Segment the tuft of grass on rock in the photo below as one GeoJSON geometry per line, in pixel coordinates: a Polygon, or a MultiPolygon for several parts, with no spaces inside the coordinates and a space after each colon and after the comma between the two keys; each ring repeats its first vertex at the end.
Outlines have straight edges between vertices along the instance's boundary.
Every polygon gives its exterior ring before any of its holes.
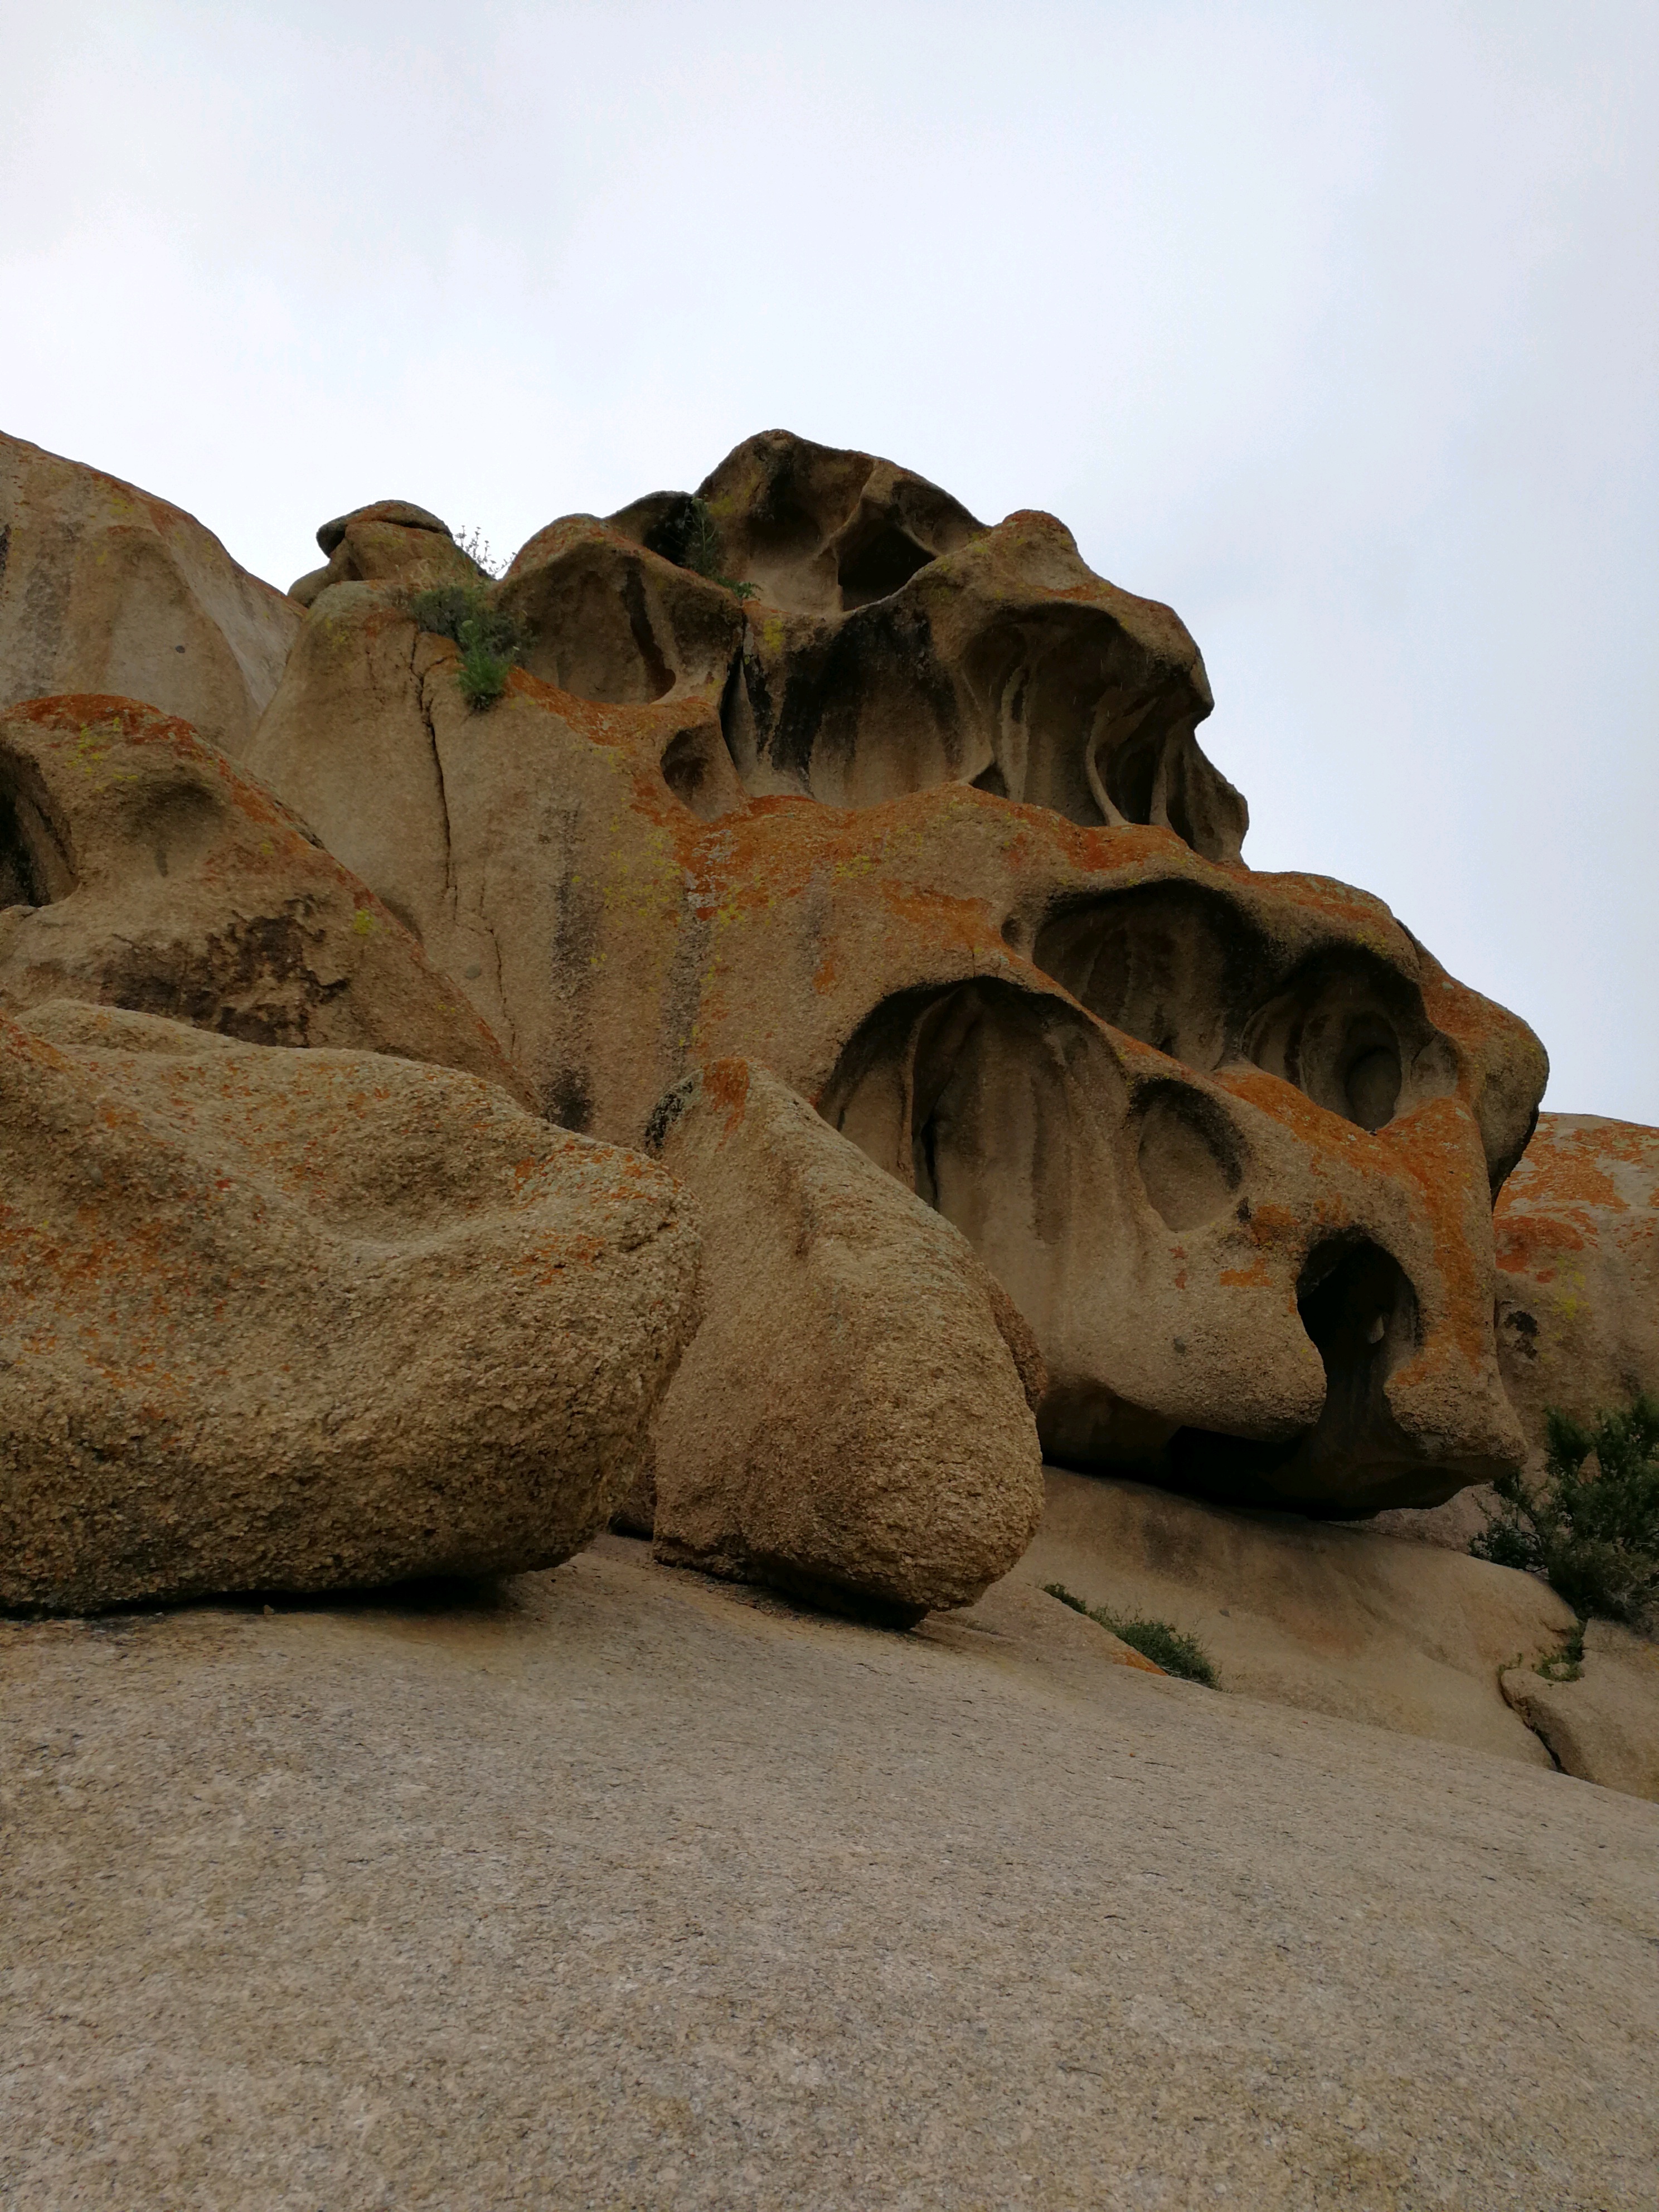
{"type": "Polygon", "coordinates": [[[1541,1575],[1583,1620],[1596,1615],[1640,1627],[1650,1619],[1659,1599],[1659,1402],[1642,1395],[1624,1409],[1604,1413],[1588,1426],[1552,1409],[1547,1414],[1547,1446],[1544,1474],[1535,1482],[1519,1472],[1496,1479],[1498,1504],[1469,1547],[1475,1557],[1541,1575]]]}
{"type": "Polygon", "coordinates": [[[446,582],[410,592],[404,599],[405,610],[422,630],[449,638],[462,648],[458,682],[464,699],[475,712],[492,707],[505,692],[511,668],[521,657],[527,640],[522,623],[498,602],[489,581],[481,576],[477,581],[446,582]]]}
{"type": "Polygon", "coordinates": [[[1166,1622],[1135,1616],[1117,1615],[1103,1607],[1094,1608],[1061,1583],[1045,1584],[1045,1593],[1105,1628],[1170,1674],[1213,1688],[1219,1686],[1214,1666],[1198,1642],[1166,1622]]]}

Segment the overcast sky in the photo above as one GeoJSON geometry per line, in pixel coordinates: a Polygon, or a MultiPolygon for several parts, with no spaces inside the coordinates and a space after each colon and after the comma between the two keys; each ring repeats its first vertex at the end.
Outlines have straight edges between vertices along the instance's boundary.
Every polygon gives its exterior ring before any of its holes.
{"type": "Polygon", "coordinates": [[[1031,505],[1059,514],[1103,574],[1176,605],[1200,641],[1218,702],[1202,742],[1250,799],[1252,865],[1317,870],[1376,890],[1456,974],[1525,1014],[1552,1052],[1551,1106],[1659,1122],[1659,8],[1653,0],[1068,4],[605,4],[83,5],[8,11],[0,112],[0,425],[190,507],[247,564],[282,586],[316,563],[315,525],[373,497],[412,497],[508,552],[550,517],[696,481],[741,437],[770,426],[881,453],[933,477],[988,520],[1031,505]]]}

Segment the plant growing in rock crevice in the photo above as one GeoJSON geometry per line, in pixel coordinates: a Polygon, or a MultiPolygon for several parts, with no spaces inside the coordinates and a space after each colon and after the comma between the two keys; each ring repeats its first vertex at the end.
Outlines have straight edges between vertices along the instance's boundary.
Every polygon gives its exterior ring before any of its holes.
{"type": "Polygon", "coordinates": [[[1045,1593],[1101,1626],[1170,1674],[1212,1687],[1219,1687],[1214,1666],[1196,1640],[1173,1627],[1170,1624],[1141,1616],[1115,1614],[1104,1607],[1092,1607],[1062,1584],[1055,1583],[1044,1585],[1045,1593]]]}
{"type": "Polygon", "coordinates": [[[758,587],[751,582],[736,580],[720,572],[720,548],[719,532],[708,502],[694,495],[689,501],[674,557],[677,565],[686,568],[744,601],[757,595],[758,587]]]}
{"type": "Polygon", "coordinates": [[[458,525],[450,533],[460,550],[487,578],[498,581],[505,573],[507,563],[493,556],[489,541],[476,525],[468,529],[458,525]]]}
{"type": "Polygon", "coordinates": [[[1547,1449],[1543,1475],[1536,1480],[1517,1473],[1497,1479],[1498,1505],[1469,1548],[1476,1557],[1541,1575],[1583,1620],[1595,1614],[1639,1626],[1650,1617],[1659,1597],[1659,1402],[1642,1395],[1624,1410],[1603,1413],[1588,1427],[1552,1408],[1547,1414],[1547,1449]]]}
{"type": "Polygon", "coordinates": [[[478,712],[493,706],[505,692],[511,667],[520,659],[527,640],[524,626],[516,616],[500,605],[490,581],[482,576],[475,581],[441,583],[411,591],[404,597],[404,610],[422,630],[449,638],[462,648],[457,681],[468,706],[478,712]]]}

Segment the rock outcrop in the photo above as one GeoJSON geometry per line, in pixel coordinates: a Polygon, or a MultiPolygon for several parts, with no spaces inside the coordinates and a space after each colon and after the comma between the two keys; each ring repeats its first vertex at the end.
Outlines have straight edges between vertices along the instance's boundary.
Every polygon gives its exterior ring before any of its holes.
{"type": "MultiPolygon", "coordinates": [[[[1496,1365],[1491,1198],[1527,1142],[1547,1066],[1526,1026],[1452,981],[1376,900],[1315,878],[1255,876],[1162,822],[1081,821],[958,778],[854,808],[745,789],[756,779],[732,706],[748,657],[791,612],[674,568],[672,499],[597,524],[556,526],[507,578],[550,681],[522,669],[488,715],[467,709],[451,642],[419,633],[396,592],[361,583],[319,601],[246,758],[419,935],[430,957],[466,988],[547,1113],[616,1142],[640,1143],[655,1101],[691,1070],[731,1055],[759,1062],[964,1231],[1034,1328],[1052,1377],[1040,1425],[1050,1455],[1238,1499],[1335,1514],[1432,1504],[1523,1456],[1496,1365]],[[574,647],[581,575],[619,577],[611,625],[584,669],[574,647]],[[718,647],[744,629],[721,688],[718,647]],[[623,635],[631,574],[643,613],[623,635]]],[[[902,592],[956,591],[933,570],[993,557],[994,531],[918,566],[902,592]]],[[[767,588],[811,596],[738,536],[729,556],[767,588]]],[[[1084,605],[1062,563],[1040,587],[1056,623],[1084,605]]],[[[1199,679],[1164,632],[1170,659],[1146,696],[1199,679]]],[[[1066,740],[1082,760],[1097,705],[1076,705],[1066,740]]]]}
{"type": "Polygon", "coordinates": [[[758,594],[724,708],[726,738],[746,786],[756,793],[805,794],[840,805],[864,805],[945,783],[973,784],[1005,798],[1050,807],[1082,825],[1166,825],[1209,859],[1237,859],[1248,817],[1243,799],[1200,751],[1192,732],[1213,704],[1198,648],[1171,609],[1121,591],[1089,571],[1066,527],[1047,514],[1022,512],[990,529],[927,480],[866,453],[836,451],[774,430],[738,447],[692,496],[659,493],[611,519],[671,558],[684,559],[691,541],[708,569],[758,594]]]}
{"type": "Polygon", "coordinates": [[[1659,1396],[1659,1129],[1592,1116],[1546,1114],[1498,1203],[1495,1221],[1499,1292],[1498,1344],[1505,1387],[1535,1447],[1542,1447],[1545,1411],[1552,1407],[1588,1423],[1644,1391],[1659,1396]]]}
{"type": "Polygon", "coordinates": [[[410,1598],[192,1608],[123,1622],[0,1625],[0,1926],[5,1929],[0,2202],[21,2212],[101,2207],[473,2212],[473,2208],[1108,2212],[1651,2212],[1659,2099],[1654,1808],[1539,1768],[1200,1688],[1118,1663],[1103,1632],[1035,1592],[1021,1620],[1000,1596],[894,1638],[653,1565],[644,1547],[605,1538],[556,1571],[441,1605],[410,1598]]]}
{"type": "Polygon", "coordinates": [[[1094,1607],[1166,1621],[1199,1640],[1225,1690],[1546,1767],[1551,1761],[1526,1717],[1507,1705],[1498,1685],[1503,1668],[1557,1656],[1575,1626],[1571,1608],[1534,1577],[1447,1551],[1361,1529],[1312,1527],[1287,1515],[1239,1512],[1136,1484],[1048,1469],[1042,1524],[1011,1579],[1016,1584],[1060,1583],[1094,1607]]]}
{"type": "Polygon", "coordinates": [[[86,696],[32,701],[0,713],[0,1008],[12,1012],[55,999],[76,999],[170,1017],[248,1042],[375,1050],[468,1071],[525,1099],[522,1084],[466,998],[429,963],[402,924],[284,807],[181,722],[130,700],[86,696]]]}
{"type": "Polygon", "coordinates": [[[1505,1698],[1547,1747],[1559,1766],[1569,1775],[1659,1803],[1659,1646],[1610,1621],[1593,1620],[1583,1630],[1582,1662],[1571,1679],[1558,1669],[1545,1676],[1534,1668],[1515,1667],[1502,1673],[1501,1684],[1505,1698]]]}
{"type": "Polygon", "coordinates": [[[307,609],[326,590],[345,582],[394,582],[404,587],[477,583],[483,574],[477,562],[460,547],[441,519],[411,502],[387,499],[356,510],[319,526],[316,541],[326,557],[326,566],[301,576],[289,588],[289,598],[307,609]]]}
{"type": "Polygon", "coordinates": [[[0,705],[52,694],[88,693],[132,697],[190,722],[207,742],[234,752],[245,742],[277,684],[302,614],[295,602],[242,569],[199,521],[173,506],[112,477],[53,455],[16,438],[0,435],[0,705]]]}
{"type": "Polygon", "coordinates": [[[704,1321],[664,1401],[656,1425],[655,1547],[659,1559],[776,1584],[811,1598],[908,1623],[931,1609],[970,1603],[1020,1558],[1042,1510],[1041,1460],[1032,1411],[1046,1380],[1028,1331],[958,1232],[894,1183],[761,1066],[719,1061],[662,1103],[652,1148],[691,1194],[705,1227],[704,1321]]]}
{"type": "MultiPolygon", "coordinates": [[[[700,485],[539,531],[496,584],[425,507],[383,500],[323,526],[325,565],[284,596],[252,586],[197,526],[148,501],[155,544],[197,546],[193,605],[242,684],[239,712],[203,709],[194,734],[133,702],[40,698],[10,714],[0,752],[0,1006],[66,996],[129,1006],[264,1045],[362,1048],[483,1075],[572,1132],[638,1147],[662,1098],[692,1085],[679,1144],[709,1121],[705,1088],[728,1060],[817,1110],[825,1174],[969,1246],[1038,1347],[1047,1376],[1036,1426],[1051,1458],[1228,1504],[1337,1517],[1432,1506],[1522,1462],[1528,1444],[1503,1385],[1526,1350],[1514,1250],[1551,1138],[1535,1146],[1493,1232],[1491,1207],[1527,1145],[1547,1070],[1526,1025],[1455,981],[1376,899],[1308,875],[1256,876],[1239,859],[1245,805],[1196,744],[1212,697],[1197,646],[1173,612],[1093,575],[1054,518],[1023,513],[988,525],[920,476],[773,431],[741,446],[700,485]],[[413,586],[437,584],[502,616],[520,662],[486,712],[437,611],[413,586]],[[889,1180],[860,1184],[850,1147],[889,1180]]],[[[910,1610],[970,1588],[1012,1540],[1014,1478],[990,1480],[982,1560],[920,1505],[901,1541],[872,1494],[842,1499],[834,1545],[819,1531],[673,1534],[684,1504],[666,1469],[658,1540],[698,1557],[790,1577],[910,1610]]],[[[12,464],[95,532],[116,530],[109,480],[9,447],[12,464]]],[[[37,574],[70,573],[38,532],[0,589],[0,639],[24,635],[37,574]]],[[[139,596],[62,633],[161,650],[161,617],[139,596]]],[[[977,1335],[947,1330],[925,1387],[974,1399],[977,1335]]],[[[652,1520],[648,1463],[637,1456],[625,1516],[652,1520]]],[[[746,1221],[760,1200],[734,1182],[717,1206],[746,1221]]]]}
{"type": "Polygon", "coordinates": [[[563,1559],[605,1525],[646,1450],[651,1413],[696,1323],[696,1236],[673,1183],[649,1162],[548,1127],[475,1078],[376,1055],[242,1045],[157,1018],[61,1002],[0,1026],[0,1605],[64,1612],[236,1589],[322,1589],[439,1573],[489,1573],[563,1559]]]}

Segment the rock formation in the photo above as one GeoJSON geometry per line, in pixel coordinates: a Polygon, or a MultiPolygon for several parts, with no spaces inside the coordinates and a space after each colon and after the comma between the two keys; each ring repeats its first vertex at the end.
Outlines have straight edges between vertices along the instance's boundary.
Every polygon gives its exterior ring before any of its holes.
{"type": "Polygon", "coordinates": [[[290,587],[289,597],[303,607],[312,606],[323,592],[342,583],[366,581],[427,585],[474,582],[482,573],[477,562],[458,544],[441,520],[410,502],[390,500],[374,503],[319,526],[316,542],[327,558],[325,566],[299,578],[290,587]]]}
{"type": "Polygon", "coordinates": [[[319,599],[245,759],[419,935],[431,959],[465,987],[548,1113],[617,1142],[640,1143],[658,1100],[690,1069],[730,1055],[760,1062],[964,1232],[1033,1327],[1052,1377],[1039,1420],[1047,1450],[1076,1466],[1124,1468],[1216,1496],[1334,1513],[1432,1504],[1522,1457],[1495,1359],[1491,1200],[1526,1144],[1546,1068],[1525,1025],[1453,981],[1377,901],[1313,878],[1254,876],[1235,857],[1243,816],[1191,738],[1209,699],[1196,649],[1173,616],[1091,579],[1056,523],[1023,516],[989,532],[920,478],[772,434],[741,449],[695,495],[656,495],[601,524],[579,516],[538,533],[500,589],[527,628],[526,665],[487,716],[470,712],[455,683],[456,647],[418,630],[400,592],[362,582],[319,599]]]}
{"type": "Polygon", "coordinates": [[[1200,1642],[1227,1691],[1547,1768],[1550,1754],[1498,1687],[1501,1670],[1516,1668],[1535,1683],[1533,1663],[1556,1659],[1575,1626],[1571,1609],[1541,1581],[1446,1549],[1401,1543],[1366,1528],[1310,1525],[1289,1516],[1242,1512],[1128,1482],[1049,1470],[1042,1527],[1014,1576],[1029,1587],[1057,1583],[1116,1615],[1167,1620],[1200,1642]]]}
{"type": "Polygon", "coordinates": [[[1042,1512],[1041,1457],[1032,1413],[1047,1381],[1028,1329],[962,1237],[936,1213],[901,1189],[762,1067],[728,1060],[669,1094],[652,1132],[652,1149],[692,1196],[705,1226],[704,1322],[664,1402],[655,1431],[658,1476],[653,1525],[659,1558],[777,1583],[820,1601],[855,1604],[907,1624],[931,1609],[969,1603],[1018,1561],[1042,1512]]]}
{"type": "Polygon", "coordinates": [[[61,1611],[230,1589],[315,1589],[562,1560],[603,1528],[645,1454],[653,1409],[696,1322],[696,1236],[670,1177],[647,1162],[547,1125],[477,1078],[374,1055],[242,1045],[153,1017],[62,1001],[0,1026],[0,1605],[61,1611]]]}
{"type": "Polygon", "coordinates": [[[243,570],[194,517],[130,484],[0,434],[0,705],[51,694],[89,693],[126,696],[189,721],[206,742],[234,750],[242,744],[274,690],[302,616],[295,602],[243,570]]]}
{"type": "Polygon", "coordinates": [[[1659,1130],[1593,1116],[1545,1114],[1521,1164],[1499,1197],[1495,1220],[1499,1291],[1498,1344],[1504,1384],[1534,1442],[1542,1442],[1544,1409],[1552,1406],[1584,1422],[1646,1390],[1659,1395],[1659,1130]]]}
{"type": "Polygon", "coordinates": [[[0,1007],[13,1012],[59,997],[106,1003],[179,1019],[252,1043],[363,1048],[464,1069],[523,1097],[518,1079],[467,999],[430,964],[404,927],[289,811],[178,720],[123,699],[85,696],[33,701],[0,714],[0,1007]]]}
{"type": "Polygon", "coordinates": [[[1563,1772],[1659,1803],[1659,1646],[1608,1620],[1592,1620],[1583,1629],[1582,1659],[1576,1667],[1552,1668],[1547,1675],[1536,1668],[1510,1667],[1500,1676],[1504,1695],[1544,1743],[1563,1772]]]}
{"type": "MultiPolygon", "coordinates": [[[[1224,1502],[1335,1517],[1431,1505],[1522,1461],[1535,1408],[1521,1385],[1516,1235],[1533,1201],[1530,1164],[1492,1218],[1534,1127],[1547,1061],[1525,1024],[1451,979],[1376,899],[1316,877],[1256,875],[1239,858],[1246,809],[1196,743],[1212,701],[1200,653],[1175,614],[1093,576],[1054,518],[1023,513],[988,526],[938,488],[886,462],[769,432],[739,447],[699,488],[550,522],[494,582],[426,508],[384,500],[322,526],[325,562],[283,598],[252,584],[195,525],[151,501],[135,575],[190,549],[192,605],[239,670],[240,708],[203,692],[183,728],[152,604],[76,598],[79,538],[40,525],[47,510],[106,536],[140,494],[11,447],[14,568],[0,583],[0,679],[11,697],[120,672],[142,701],[33,696],[0,730],[0,1006],[67,996],[165,1015],[264,1046],[357,1047],[470,1072],[573,1132],[637,1149],[653,1133],[711,1214],[707,1334],[662,1417],[657,1465],[664,1552],[909,1613],[980,1589],[1018,1547],[1034,1480],[1006,1341],[1031,1340],[1046,1378],[1036,1421],[1049,1457],[1224,1502]],[[465,626],[435,603],[489,609],[520,641],[502,696],[481,711],[458,682],[465,626]],[[783,1407],[835,1445],[787,1474],[764,1420],[783,1407]],[[759,1119],[719,1136],[709,1088],[741,1061],[759,1119]],[[965,1408],[984,1449],[976,1533],[957,1514],[965,1408]],[[969,1247],[980,1269],[937,1309],[905,1288],[969,1247]],[[82,610],[42,629],[31,606],[82,610]]],[[[652,1523],[650,1459],[639,1446],[623,1517],[652,1523]]]]}

